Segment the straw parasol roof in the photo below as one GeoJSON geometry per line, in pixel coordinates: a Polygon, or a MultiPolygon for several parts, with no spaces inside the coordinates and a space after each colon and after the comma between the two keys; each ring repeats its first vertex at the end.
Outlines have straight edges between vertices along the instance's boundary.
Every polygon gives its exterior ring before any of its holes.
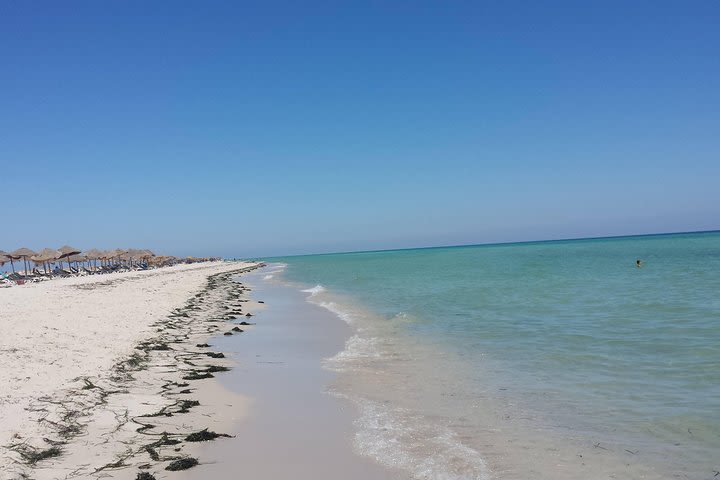
{"type": "Polygon", "coordinates": [[[61,254],[59,258],[64,258],[81,253],[81,250],[67,245],[66,245],[57,250],[61,253],[61,254]]]}
{"type": "Polygon", "coordinates": [[[59,251],[50,248],[46,248],[32,257],[31,256],[31,260],[35,262],[42,262],[53,261],[59,258],[61,254],[59,251]]]}
{"type": "Polygon", "coordinates": [[[36,255],[36,252],[33,251],[28,248],[24,247],[22,247],[10,253],[9,256],[17,259],[25,257],[30,257],[36,255]]]}
{"type": "MultiPolygon", "coordinates": [[[[11,264],[13,259],[18,259],[22,258],[23,259],[26,275],[29,266],[28,259],[37,253],[25,247],[22,247],[10,253],[9,258],[10,256],[11,264]]],[[[13,272],[14,270],[14,264],[13,266],[13,272]]]]}
{"type": "Polygon", "coordinates": [[[136,249],[128,249],[126,253],[128,258],[140,258],[143,254],[144,252],[140,250],[136,249]]]}
{"type": "Polygon", "coordinates": [[[89,259],[93,260],[102,258],[103,252],[97,249],[92,249],[86,252],[85,251],[85,256],[89,259]]]}
{"type": "Polygon", "coordinates": [[[75,254],[65,258],[66,261],[73,262],[83,262],[87,260],[87,259],[86,255],[79,254],[75,254]]]}

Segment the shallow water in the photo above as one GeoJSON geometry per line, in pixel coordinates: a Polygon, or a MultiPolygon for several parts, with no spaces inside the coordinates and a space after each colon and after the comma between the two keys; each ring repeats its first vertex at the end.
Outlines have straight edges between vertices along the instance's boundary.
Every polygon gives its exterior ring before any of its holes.
{"type": "Polygon", "coordinates": [[[332,392],[355,402],[363,413],[355,424],[355,450],[382,463],[402,467],[417,478],[603,478],[711,478],[719,468],[720,436],[720,232],[309,256],[270,259],[286,267],[271,275],[305,290],[309,300],[333,311],[357,330],[342,352],[326,361],[326,367],[339,373],[332,392]],[[634,267],[636,258],[644,261],[643,269],[634,267]]]}
{"type": "Polygon", "coordinates": [[[242,275],[242,282],[252,287],[252,298],[265,301],[263,308],[249,307],[256,314],[249,319],[243,316],[237,320],[249,320],[257,325],[242,326],[244,332],[229,336],[221,335],[208,341],[216,350],[224,352],[236,364],[232,370],[217,377],[223,387],[247,399],[243,418],[235,425],[225,425],[222,431],[233,437],[198,445],[194,454],[201,459],[201,465],[185,472],[174,472],[172,478],[187,480],[250,478],[260,480],[292,479],[299,480],[335,479],[362,480],[401,480],[409,478],[404,472],[384,468],[368,458],[354,455],[352,443],[352,420],[357,414],[352,405],[327,395],[327,386],[336,374],[321,367],[322,359],[341,350],[350,329],[324,309],[307,303],[302,292],[263,279],[268,270],[242,275]]]}

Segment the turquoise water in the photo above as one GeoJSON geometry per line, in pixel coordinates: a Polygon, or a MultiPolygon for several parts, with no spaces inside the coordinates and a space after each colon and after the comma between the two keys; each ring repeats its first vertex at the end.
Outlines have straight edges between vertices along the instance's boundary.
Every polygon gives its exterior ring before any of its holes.
{"type": "Polygon", "coordinates": [[[720,459],[720,232],[305,256],[270,259],[285,265],[281,278],[310,290],[310,300],[330,308],[354,325],[358,333],[330,366],[340,373],[336,392],[367,407],[358,427],[358,450],[388,463],[406,462],[408,470],[439,446],[429,443],[423,454],[423,434],[431,443],[441,430],[452,442],[450,453],[415,472],[418,478],[522,478],[531,473],[540,478],[573,478],[591,463],[599,479],[614,474],[631,478],[712,477],[720,459]],[[405,440],[419,443],[403,450],[403,458],[392,458],[394,450],[377,447],[385,441],[395,449],[405,440]],[[464,455],[481,457],[482,463],[462,464],[464,455]],[[635,268],[635,259],[643,259],[643,268],[635,268]],[[397,426],[394,438],[387,433],[397,426]]]}

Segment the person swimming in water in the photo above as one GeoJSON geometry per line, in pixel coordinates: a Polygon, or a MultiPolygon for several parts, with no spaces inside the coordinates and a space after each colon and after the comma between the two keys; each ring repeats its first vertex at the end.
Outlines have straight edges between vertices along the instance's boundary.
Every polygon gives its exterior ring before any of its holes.
{"type": "Polygon", "coordinates": [[[643,262],[639,259],[637,259],[636,262],[636,266],[637,268],[641,268],[643,266],[643,262]]]}

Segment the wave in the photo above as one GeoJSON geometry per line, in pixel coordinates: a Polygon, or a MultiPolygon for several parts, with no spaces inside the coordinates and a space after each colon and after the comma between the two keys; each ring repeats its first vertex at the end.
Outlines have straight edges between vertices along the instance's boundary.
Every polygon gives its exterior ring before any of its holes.
{"type": "Polygon", "coordinates": [[[353,369],[353,363],[363,360],[372,359],[380,359],[382,356],[378,347],[379,339],[373,337],[365,338],[358,335],[354,335],[346,341],[344,349],[332,357],[325,359],[323,363],[324,368],[332,371],[341,372],[345,372],[353,369]]]}
{"type": "Polygon", "coordinates": [[[310,296],[312,297],[326,291],[326,290],[323,286],[318,284],[314,287],[307,289],[302,290],[300,291],[308,293],[312,294],[310,296]]]}
{"type": "MultiPolygon", "coordinates": [[[[371,457],[382,464],[409,472],[413,478],[420,480],[486,480],[490,478],[487,466],[477,451],[463,444],[455,433],[448,427],[432,421],[429,417],[414,413],[389,403],[371,400],[359,391],[331,388],[328,393],[355,403],[359,408],[360,416],[355,422],[354,448],[358,454],[371,457]]],[[[397,350],[393,341],[389,344],[383,333],[386,328],[417,321],[412,315],[402,311],[390,317],[381,318],[339,298],[320,284],[302,291],[309,294],[307,301],[327,309],[354,328],[355,332],[346,342],[344,349],[335,355],[324,360],[323,367],[342,375],[371,374],[377,368],[382,368],[383,363],[406,357],[405,353],[397,350]]]]}
{"type": "Polygon", "coordinates": [[[335,396],[349,400],[357,405],[360,411],[360,416],[354,423],[357,430],[354,440],[354,448],[359,455],[369,456],[385,466],[403,469],[411,474],[413,478],[420,480],[490,480],[490,472],[479,452],[463,444],[456,434],[446,426],[433,423],[423,416],[404,409],[365,399],[353,398],[339,392],[330,392],[335,396]]]}
{"type": "Polygon", "coordinates": [[[327,309],[336,314],[337,316],[351,326],[354,323],[352,314],[346,311],[341,308],[334,302],[320,302],[317,304],[327,309]]]}
{"type": "Polygon", "coordinates": [[[282,272],[287,268],[288,264],[282,263],[274,263],[267,265],[264,270],[268,271],[271,274],[281,273],[282,272]]]}

